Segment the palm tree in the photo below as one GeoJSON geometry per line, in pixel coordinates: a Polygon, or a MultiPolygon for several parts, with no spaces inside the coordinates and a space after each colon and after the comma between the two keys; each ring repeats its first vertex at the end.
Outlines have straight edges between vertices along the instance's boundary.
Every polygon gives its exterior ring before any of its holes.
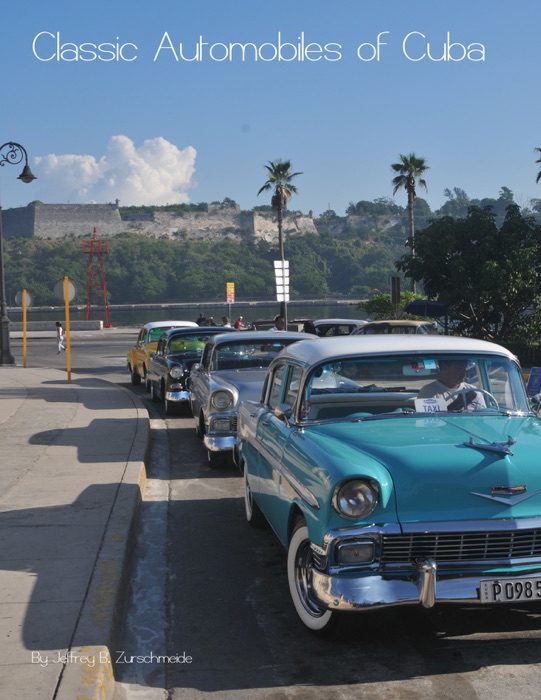
{"type": "MultiPolygon", "coordinates": [[[[541,170],[537,173],[536,182],[537,184],[541,178],[541,170]]],[[[534,150],[541,154],[541,148],[535,148],[534,150]]],[[[541,157],[535,162],[541,164],[541,157]]]]}
{"type": "MultiPolygon", "coordinates": [[[[284,251],[283,228],[283,214],[287,206],[288,201],[292,194],[296,194],[299,190],[290,182],[302,172],[291,172],[291,161],[288,160],[284,161],[278,159],[267,163],[264,167],[266,167],[268,179],[258,191],[258,197],[263,191],[274,190],[271,200],[272,209],[277,213],[280,260],[284,263],[285,258],[284,251]]],[[[285,300],[281,304],[281,314],[285,320],[287,330],[287,314],[285,300]]]]}
{"type": "MultiPolygon", "coordinates": [[[[427,190],[427,184],[423,177],[424,173],[429,169],[424,158],[417,157],[413,152],[408,155],[400,154],[400,162],[391,165],[391,167],[398,175],[392,179],[393,189],[393,196],[401,187],[406,190],[408,198],[408,207],[409,223],[411,246],[411,255],[415,258],[415,242],[414,209],[416,198],[416,185],[417,183],[427,190]]],[[[415,293],[415,280],[411,280],[411,290],[415,293]]]]}

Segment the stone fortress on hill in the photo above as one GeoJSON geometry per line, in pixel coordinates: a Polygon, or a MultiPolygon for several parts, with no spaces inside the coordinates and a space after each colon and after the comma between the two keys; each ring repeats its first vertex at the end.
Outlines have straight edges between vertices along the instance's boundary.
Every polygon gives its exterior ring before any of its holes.
{"type": "MultiPolygon", "coordinates": [[[[131,232],[155,238],[212,240],[227,237],[239,239],[275,241],[278,235],[277,224],[272,212],[252,210],[244,211],[235,203],[213,203],[171,212],[157,210],[140,213],[122,213],[118,200],[112,204],[46,204],[35,201],[25,207],[1,210],[3,233],[6,238],[20,237],[55,240],[70,237],[89,237],[95,228],[99,238],[109,238],[125,232],[131,232]]],[[[288,213],[284,220],[284,231],[289,234],[318,233],[321,229],[312,216],[293,213],[288,213]]]]}

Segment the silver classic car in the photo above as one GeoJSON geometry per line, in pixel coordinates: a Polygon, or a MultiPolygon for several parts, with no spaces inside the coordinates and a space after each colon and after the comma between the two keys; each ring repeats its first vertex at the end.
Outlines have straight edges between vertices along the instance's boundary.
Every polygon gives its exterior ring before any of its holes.
{"type": "Polygon", "coordinates": [[[237,335],[215,336],[208,340],[203,351],[200,363],[193,366],[190,381],[190,401],[198,436],[203,439],[211,466],[219,466],[230,461],[237,443],[237,410],[240,399],[255,399],[259,397],[268,365],[282,349],[299,340],[306,339],[306,334],[295,332],[265,331],[243,331],[237,335]]]}
{"type": "Polygon", "coordinates": [[[541,603],[541,422],[528,399],[517,359],[503,347],[479,340],[433,335],[398,335],[391,342],[381,335],[299,342],[285,349],[270,365],[259,401],[242,401],[238,411],[239,465],[244,474],[246,518],[254,526],[268,521],[287,551],[287,574],[294,607],[304,625],[316,633],[328,630],[344,613],[385,606],[416,604],[429,608],[440,603],[499,605],[541,603]]]}

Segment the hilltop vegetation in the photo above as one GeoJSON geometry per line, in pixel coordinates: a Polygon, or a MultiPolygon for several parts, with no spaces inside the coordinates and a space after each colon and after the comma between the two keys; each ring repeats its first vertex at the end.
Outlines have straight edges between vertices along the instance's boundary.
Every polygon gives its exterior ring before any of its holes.
{"type": "MultiPolygon", "coordinates": [[[[105,274],[110,303],[147,303],[225,298],[227,282],[235,282],[236,299],[272,299],[275,294],[273,261],[279,257],[277,242],[238,240],[225,236],[219,240],[154,239],[127,232],[110,238],[110,252],[105,259],[105,274]]],[[[398,274],[395,264],[404,256],[408,232],[407,211],[389,198],[350,203],[345,217],[340,217],[330,209],[315,219],[318,234],[288,235],[287,218],[299,213],[287,211],[284,216],[285,256],[290,262],[291,298],[351,295],[359,297],[369,297],[374,289],[387,290],[390,276],[398,274]]],[[[56,241],[30,238],[12,238],[4,240],[4,266],[8,303],[12,304],[17,291],[27,288],[37,306],[58,304],[53,292],[55,283],[67,274],[79,289],[74,303],[83,304],[86,300],[88,256],[82,254],[80,238],[71,237],[56,241]]],[[[458,188],[446,192],[447,201],[439,211],[432,212],[426,201],[418,197],[415,207],[416,225],[419,232],[433,220],[448,216],[457,218],[464,217],[472,205],[492,210],[497,226],[502,224],[507,205],[513,202],[513,192],[503,187],[497,199],[471,200],[458,188]]],[[[134,214],[166,209],[161,207],[128,207],[121,212],[134,214]]],[[[191,204],[166,207],[170,211],[193,211],[208,205],[191,204]]],[[[533,200],[527,212],[538,219],[541,212],[541,200],[533,200]]],[[[269,207],[263,206],[257,210],[267,211],[269,207]]]]}

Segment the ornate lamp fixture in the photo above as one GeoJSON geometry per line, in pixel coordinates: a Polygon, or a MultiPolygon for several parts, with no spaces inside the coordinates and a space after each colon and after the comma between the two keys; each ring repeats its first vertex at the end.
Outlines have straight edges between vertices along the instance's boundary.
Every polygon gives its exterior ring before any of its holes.
{"type": "MultiPolygon", "coordinates": [[[[3,249],[2,214],[0,205],[0,312],[1,316],[0,321],[0,366],[7,365],[12,365],[16,362],[10,352],[9,319],[7,313],[7,305],[5,287],[3,249]]],[[[22,172],[18,177],[23,183],[29,183],[36,179],[31,170],[28,164],[28,156],[24,147],[18,143],[12,142],[8,142],[0,146],[0,166],[7,164],[16,165],[25,162],[22,172]]]]}

